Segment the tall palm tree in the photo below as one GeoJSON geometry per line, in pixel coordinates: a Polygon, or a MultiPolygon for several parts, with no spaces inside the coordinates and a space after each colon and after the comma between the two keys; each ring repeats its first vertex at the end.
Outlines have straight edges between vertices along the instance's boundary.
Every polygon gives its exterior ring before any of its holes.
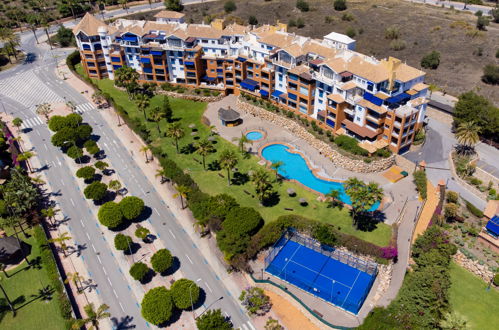
{"type": "Polygon", "coordinates": [[[238,145],[242,154],[245,150],[244,149],[246,144],[248,143],[252,144],[253,142],[252,140],[248,139],[247,135],[241,134],[241,137],[238,138],[238,137],[233,138],[232,140],[238,142],[238,145]]]}
{"type": "Polygon", "coordinates": [[[205,162],[206,157],[214,150],[213,146],[211,142],[205,139],[201,141],[200,141],[197,148],[196,152],[202,156],[202,158],[203,168],[206,169],[205,162]]]}
{"type": "Polygon", "coordinates": [[[165,180],[166,175],[166,171],[162,168],[161,169],[157,169],[156,172],[155,177],[160,177],[160,181],[162,184],[165,180]]]}
{"type": "MultiPolygon", "coordinates": [[[[15,308],[13,304],[9,298],[3,286],[0,284],[0,289],[2,292],[10,308],[14,315],[15,317],[16,312],[15,308]]],[[[3,280],[2,276],[1,278],[0,276],[0,283],[3,280]]]]}
{"type": "Polygon", "coordinates": [[[178,142],[185,134],[185,132],[181,126],[180,122],[176,122],[169,125],[166,132],[167,136],[174,139],[177,153],[179,152],[178,142]]]}
{"type": "Polygon", "coordinates": [[[115,71],[115,85],[119,87],[124,87],[130,99],[132,98],[132,89],[137,85],[137,81],[139,78],[139,74],[132,67],[125,66],[115,71]]]}
{"type": "Polygon", "coordinates": [[[261,203],[268,197],[272,189],[272,185],[269,176],[268,172],[262,168],[260,168],[255,171],[254,172],[251,178],[252,181],[255,186],[255,190],[258,197],[261,203]]]}
{"type": "Polygon", "coordinates": [[[64,257],[67,257],[66,252],[66,251],[69,247],[66,243],[66,241],[73,239],[69,236],[68,237],[68,232],[65,232],[60,235],[54,238],[49,240],[50,243],[58,243],[60,246],[60,248],[63,253],[64,257]]]}
{"type": "Polygon", "coordinates": [[[38,15],[34,13],[30,13],[27,17],[27,21],[29,29],[33,32],[37,45],[39,42],[36,33],[37,28],[39,24],[39,20],[38,15]]]}
{"type": "Polygon", "coordinates": [[[67,284],[69,283],[73,283],[75,286],[77,290],[77,293],[81,293],[82,289],[82,285],[81,284],[84,279],[84,277],[82,276],[77,272],[73,273],[67,273],[67,279],[63,282],[67,284]]]}
{"type": "Polygon", "coordinates": [[[17,61],[17,53],[16,49],[20,44],[20,39],[18,34],[15,34],[13,30],[9,28],[6,27],[0,28],[0,41],[6,42],[4,48],[7,47],[9,53],[10,52],[14,57],[17,61]]]}
{"type": "Polygon", "coordinates": [[[278,162],[274,162],[271,164],[271,168],[275,171],[276,179],[278,179],[278,173],[279,169],[280,169],[284,166],[284,162],[280,161],[276,161],[278,162]]]}
{"type": "Polygon", "coordinates": [[[220,159],[219,159],[221,167],[227,170],[228,182],[229,186],[230,184],[230,171],[236,166],[238,162],[238,158],[236,154],[233,150],[228,149],[223,151],[220,155],[220,159]]]}
{"type": "Polygon", "coordinates": [[[36,113],[45,117],[45,118],[48,123],[49,118],[49,114],[53,111],[50,104],[48,103],[43,103],[39,105],[38,105],[36,109],[36,113]]]}
{"type": "Polygon", "coordinates": [[[184,210],[184,199],[187,198],[187,194],[192,191],[191,190],[190,188],[184,185],[176,185],[175,188],[177,192],[174,196],[174,198],[180,197],[182,210],[183,208],[184,210]]]}
{"type": "Polygon", "coordinates": [[[333,189],[332,188],[330,192],[326,194],[326,198],[327,196],[329,198],[331,202],[331,206],[333,207],[337,205],[338,205],[338,201],[340,196],[340,192],[337,190],[333,189]]]}
{"type": "Polygon", "coordinates": [[[52,43],[50,38],[48,30],[49,30],[50,26],[50,25],[46,17],[42,16],[40,22],[40,24],[44,30],[46,34],[47,38],[47,40],[49,44],[51,51],[53,48],[52,43]]]}
{"type": "Polygon", "coordinates": [[[87,315],[87,318],[78,320],[72,324],[72,329],[79,329],[90,322],[91,326],[87,329],[99,329],[99,321],[110,317],[112,315],[108,312],[109,306],[105,304],[100,305],[96,311],[93,302],[83,307],[86,315],[87,315]]]}
{"type": "Polygon", "coordinates": [[[147,120],[146,109],[149,107],[150,103],[150,97],[145,94],[140,94],[138,95],[137,96],[135,102],[139,111],[142,111],[144,116],[144,119],[147,120]]]}
{"type": "Polygon", "coordinates": [[[32,173],[32,169],[31,165],[29,161],[35,155],[34,153],[29,151],[25,151],[17,156],[17,160],[21,162],[22,161],[24,161],[25,162],[29,172],[32,173]]]}
{"type": "Polygon", "coordinates": [[[457,129],[455,134],[459,144],[468,148],[472,151],[474,147],[479,141],[479,135],[480,129],[474,121],[464,122],[460,124],[457,129]]]}
{"type": "Polygon", "coordinates": [[[160,107],[155,107],[150,111],[149,115],[151,120],[157,124],[158,135],[159,134],[161,133],[160,128],[160,122],[164,117],[165,119],[165,114],[161,109],[160,107]]]}
{"type": "Polygon", "coordinates": [[[144,146],[140,148],[140,152],[144,153],[145,159],[146,159],[146,163],[150,162],[149,161],[148,152],[150,149],[151,148],[147,145],[144,146]]]}
{"type": "Polygon", "coordinates": [[[61,210],[55,208],[51,206],[51,207],[46,208],[41,210],[42,215],[48,219],[52,227],[53,225],[54,227],[54,222],[56,214],[61,210]]]}
{"type": "Polygon", "coordinates": [[[23,120],[21,118],[17,117],[12,120],[12,125],[17,128],[18,134],[20,133],[20,129],[23,123],[23,120]]]}

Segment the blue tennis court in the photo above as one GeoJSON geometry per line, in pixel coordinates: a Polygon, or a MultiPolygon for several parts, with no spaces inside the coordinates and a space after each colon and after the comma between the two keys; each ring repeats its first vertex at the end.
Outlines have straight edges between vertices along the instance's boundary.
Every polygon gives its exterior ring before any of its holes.
{"type": "Polygon", "coordinates": [[[376,276],[376,272],[369,274],[307,247],[283,236],[274,247],[280,250],[267,267],[266,271],[275,276],[340,307],[348,311],[357,314],[370,290],[376,276]]]}

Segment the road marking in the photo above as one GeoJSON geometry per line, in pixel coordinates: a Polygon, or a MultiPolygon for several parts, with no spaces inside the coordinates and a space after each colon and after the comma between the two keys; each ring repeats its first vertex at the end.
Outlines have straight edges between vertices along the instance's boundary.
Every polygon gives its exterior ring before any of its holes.
{"type": "Polygon", "coordinates": [[[113,292],[116,297],[117,299],[118,297],[116,291],[113,289],[113,292]]]}
{"type": "MultiPolygon", "coordinates": [[[[64,180],[61,179],[61,182],[63,186],[65,185],[64,180]]],[[[61,165],[60,161],[59,164],[60,165],[61,165]]]]}
{"type": "Polygon", "coordinates": [[[244,324],[242,324],[242,327],[244,330],[248,330],[248,327],[244,324]]]}
{"type": "Polygon", "coordinates": [[[112,287],[112,282],[110,280],[108,276],[107,279],[107,280],[110,284],[112,287]]]}
{"type": "Polygon", "coordinates": [[[230,318],[229,314],[225,311],[224,312],[225,316],[228,318],[230,318]]]}
{"type": "Polygon", "coordinates": [[[108,275],[105,269],[106,268],[103,268],[103,272],[104,272],[106,276],[108,275]]]}
{"type": "Polygon", "coordinates": [[[187,258],[192,265],[193,263],[193,261],[188,257],[190,256],[186,255],[187,258]]]}
{"type": "Polygon", "coordinates": [[[209,285],[207,285],[209,284],[205,282],[206,287],[207,287],[210,292],[213,292],[209,285]]]}
{"type": "Polygon", "coordinates": [[[169,229],[170,234],[172,235],[175,240],[176,238],[172,231],[169,229]]]}
{"type": "Polygon", "coordinates": [[[121,303],[122,302],[119,302],[120,308],[121,308],[124,313],[125,311],[121,303]]]}
{"type": "Polygon", "coordinates": [[[48,150],[47,145],[45,143],[44,146],[46,150],[47,152],[48,150]]]}
{"type": "Polygon", "coordinates": [[[93,244],[91,244],[92,248],[95,254],[96,250],[93,244]]]}
{"type": "Polygon", "coordinates": [[[247,323],[249,327],[253,330],[257,330],[256,329],[249,320],[247,323]]]}
{"type": "Polygon", "coordinates": [[[156,208],[154,208],[154,210],[158,215],[159,217],[160,215],[160,214],[156,208]]]}
{"type": "Polygon", "coordinates": [[[144,195],[146,194],[142,187],[140,187],[141,190],[144,195]]]}
{"type": "Polygon", "coordinates": [[[74,208],[75,204],[73,200],[72,199],[72,198],[70,198],[70,201],[74,208]]]}
{"type": "Polygon", "coordinates": [[[100,256],[97,255],[97,258],[100,264],[101,263],[102,264],[100,257],[100,256]]]}
{"type": "Polygon", "coordinates": [[[90,240],[90,237],[88,232],[86,232],[86,235],[89,240],[90,240]]]}

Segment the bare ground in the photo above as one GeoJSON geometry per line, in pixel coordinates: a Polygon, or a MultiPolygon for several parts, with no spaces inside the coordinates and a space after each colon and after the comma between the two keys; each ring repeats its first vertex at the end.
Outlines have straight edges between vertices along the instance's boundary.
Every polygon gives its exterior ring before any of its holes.
{"type": "MultiPolygon", "coordinates": [[[[422,57],[433,50],[441,52],[441,63],[437,70],[427,70],[427,82],[435,84],[447,92],[456,96],[471,89],[491,99],[494,103],[499,104],[499,94],[497,86],[487,85],[481,81],[482,69],[486,64],[499,62],[494,56],[499,48],[499,24],[491,23],[486,32],[475,30],[476,17],[470,13],[396,0],[348,0],[348,10],[341,12],[334,11],[331,0],[309,0],[310,12],[301,12],[295,8],[295,0],[274,0],[270,1],[258,0],[235,0],[238,9],[230,14],[226,14],[223,9],[224,1],[185,6],[184,11],[188,22],[200,23],[209,16],[214,17],[222,17],[229,21],[234,21],[247,25],[249,16],[255,16],[260,24],[274,24],[277,20],[287,23],[292,19],[302,18],[306,25],[302,28],[288,28],[290,32],[314,38],[320,38],[333,31],[345,34],[350,27],[356,30],[357,51],[381,58],[392,56],[402,59],[411,65],[419,68],[422,57]],[[385,28],[396,25],[400,32],[400,39],[406,42],[406,48],[399,51],[390,50],[390,40],[385,39],[385,28]],[[351,21],[341,20],[344,13],[351,13],[355,18],[351,21]],[[331,16],[333,23],[326,23],[326,16],[331,16]]],[[[136,18],[144,18],[145,14],[137,14],[136,18]]],[[[153,19],[150,14],[147,19],[153,19]]]]}

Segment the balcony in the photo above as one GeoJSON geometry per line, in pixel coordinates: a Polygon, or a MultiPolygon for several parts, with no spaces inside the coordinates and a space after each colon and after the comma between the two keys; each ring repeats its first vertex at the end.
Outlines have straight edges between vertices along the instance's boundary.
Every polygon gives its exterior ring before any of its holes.
{"type": "Polygon", "coordinates": [[[284,67],[288,69],[291,69],[293,64],[290,62],[281,61],[276,59],[273,59],[272,62],[272,64],[279,66],[284,67]]]}
{"type": "Polygon", "coordinates": [[[330,86],[332,86],[337,82],[332,78],[326,77],[326,76],[317,72],[313,72],[312,75],[313,78],[326,84],[330,86]]]}

